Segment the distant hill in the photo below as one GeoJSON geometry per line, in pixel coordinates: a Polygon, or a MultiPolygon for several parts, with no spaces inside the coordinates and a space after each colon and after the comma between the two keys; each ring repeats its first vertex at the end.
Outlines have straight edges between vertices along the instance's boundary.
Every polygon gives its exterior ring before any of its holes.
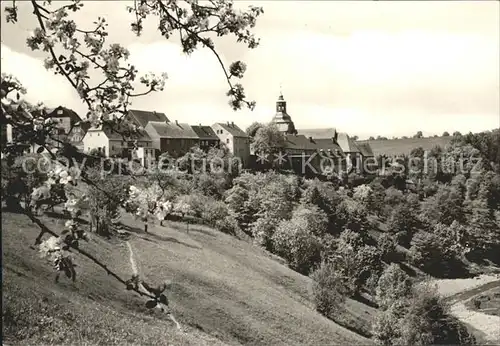
{"type": "Polygon", "coordinates": [[[435,137],[415,138],[399,139],[377,140],[367,140],[357,141],[355,142],[361,144],[368,143],[370,146],[375,156],[382,155],[392,156],[401,155],[406,155],[410,153],[412,149],[421,147],[425,150],[430,150],[436,146],[446,147],[451,141],[453,137],[448,135],[447,137],[435,137]]]}

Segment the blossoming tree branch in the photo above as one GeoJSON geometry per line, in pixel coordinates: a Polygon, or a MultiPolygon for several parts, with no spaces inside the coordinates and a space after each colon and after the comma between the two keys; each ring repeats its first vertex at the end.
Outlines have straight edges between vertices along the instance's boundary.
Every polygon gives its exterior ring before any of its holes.
{"type": "MultiPolygon", "coordinates": [[[[15,136],[12,143],[1,148],[8,165],[14,169],[23,155],[25,146],[36,144],[39,152],[48,155],[46,159],[53,169],[39,179],[24,180],[16,178],[8,183],[6,201],[9,206],[27,215],[42,230],[36,240],[42,254],[52,261],[57,274],[63,273],[73,281],[77,278],[72,254],[76,252],[89,258],[130,289],[160,302],[164,300],[161,289],[152,288],[135,277],[125,281],[93,256],[80,247],[79,241],[88,239],[79,218],[83,210],[91,210],[93,224],[99,225],[99,219],[120,217],[103,208],[102,198],[109,198],[103,203],[117,203],[146,223],[149,217],[156,217],[161,221],[173,211],[185,215],[189,213],[189,205],[181,201],[174,203],[168,200],[154,184],[149,188],[141,191],[132,185],[117,202],[115,196],[108,196],[91,170],[79,170],[79,163],[96,158],[59,139],[55,134],[56,127],[43,104],[32,104],[23,99],[26,91],[15,76],[1,74],[1,127],[11,126],[15,136]],[[52,207],[64,203],[63,209],[69,218],[62,233],[58,234],[41,221],[37,213],[43,205],[52,207]],[[79,187],[79,180],[95,191],[96,198],[79,187]],[[46,233],[52,237],[41,241],[46,233]],[[147,287],[146,293],[139,287],[147,287]]],[[[106,18],[99,17],[85,27],[78,25],[71,17],[85,5],[82,1],[76,0],[67,3],[31,0],[30,4],[38,25],[26,41],[30,49],[45,53],[44,67],[63,77],[78,93],[88,110],[84,121],[93,126],[107,125],[127,140],[133,140],[141,128],[121,120],[136,97],[162,91],[167,80],[167,74],[155,75],[151,74],[141,75],[133,65],[127,63],[129,52],[118,43],[109,43],[106,18]]],[[[159,34],[168,40],[174,34],[179,35],[184,53],[189,54],[199,48],[209,49],[218,59],[223,78],[227,79],[229,104],[235,111],[244,107],[254,108],[256,103],[247,99],[243,86],[235,81],[243,77],[247,65],[238,60],[227,67],[219,55],[213,37],[232,36],[252,50],[258,46],[259,41],[251,32],[263,10],[259,7],[249,6],[247,11],[236,10],[230,0],[212,0],[201,3],[197,0],[136,0],[123,10],[136,15],[129,28],[138,36],[142,34],[144,20],[157,20],[159,34]]],[[[19,13],[15,0],[5,8],[7,22],[16,25],[19,13]]]]}

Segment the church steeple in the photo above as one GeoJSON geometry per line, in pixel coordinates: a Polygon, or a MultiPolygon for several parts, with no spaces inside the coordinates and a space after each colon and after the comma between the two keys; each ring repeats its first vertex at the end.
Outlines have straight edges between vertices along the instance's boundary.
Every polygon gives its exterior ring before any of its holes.
{"type": "Polygon", "coordinates": [[[285,101],[282,93],[280,91],[280,96],[279,96],[277,101],[276,104],[276,113],[281,113],[286,114],[286,101],[285,101]]]}
{"type": "Polygon", "coordinates": [[[281,91],[281,86],[280,88],[280,94],[276,103],[276,113],[272,121],[278,128],[282,132],[286,134],[296,134],[296,130],[293,122],[290,116],[287,112],[286,106],[287,102],[285,100],[281,91]]]}

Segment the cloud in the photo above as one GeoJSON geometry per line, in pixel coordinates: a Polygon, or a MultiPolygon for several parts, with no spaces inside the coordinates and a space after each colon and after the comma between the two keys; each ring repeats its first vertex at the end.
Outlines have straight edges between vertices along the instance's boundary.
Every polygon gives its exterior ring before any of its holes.
{"type": "Polygon", "coordinates": [[[285,96],[289,102],[288,109],[297,127],[333,126],[357,133],[375,131],[387,135],[406,131],[410,125],[417,129],[440,132],[444,129],[459,127],[460,131],[481,130],[499,126],[499,46],[498,37],[424,30],[403,30],[396,32],[377,30],[356,31],[346,36],[327,35],[305,30],[284,33],[277,30],[264,35],[260,48],[247,54],[249,65],[247,84],[249,93],[269,105],[273,105],[278,93],[279,82],[283,82],[285,96]],[[274,86],[274,90],[269,96],[269,88],[263,89],[262,75],[269,75],[264,84],[274,86]]]}
{"type": "MultiPolygon", "coordinates": [[[[81,13],[76,13],[79,22],[102,15],[109,19],[110,41],[117,41],[130,49],[132,62],[138,67],[140,74],[148,72],[167,72],[168,76],[165,91],[134,100],[133,107],[166,112],[170,118],[185,122],[210,124],[216,121],[232,121],[244,128],[254,121],[266,122],[272,118],[280,83],[288,103],[288,109],[297,127],[336,127],[340,130],[360,135],[410,135],[419,130],[431,134],[457,130],[463,132],[484,130],[499,126],[500,53],[499,2],[265,2],[253,2],[264,7],[265,13],[257,22],[256,33],[261,39],[261,45],[256,50],[249,50],[230,39],[216,40],[223,61],[243,60],[249,66],[243,84],[249,98],[258,101],[255,111],[232,112],[227,104],[227,85],[216,57],[209,50],[198,50],[189,57],[183,55],[175,37],[167,41],[158,34],[154,17],[148,19],[148,29],[139,39],[128,31],[130,17],[124,9],[126,4],[89,2],[81,13]]],[[[43,62],[8,49],[2,45],[2,56],[11,55],[10,63],[3,65],[3,70],[13,69],[37,98],[50,99],[71,105],[79,102],[62,79],[43,70],[43,62]]],[[[18,27],[29,28],[36,24],[24,21],[18,26],[8,25],[2,32],[2,40],[17,52],[23,51],[25,33],[18,27]]],[[[251,2],[237,1],[236,7],[247,7],[251,2]]],[[[29,7],[20,20],[30,17],[29,7]]]]}
{"type": "Polygon", "coordinates": [[[1,44],[2,73],[11,74],[17,78],[27,90],[26,100],[35,103],[42,102],[49,107],[55,107],[62,105],[78,110],[82,110],[83,106],[76,92],[66,80],[61,76],[48,71],[45,69],[42,61],[28,55],[14,51],[4,44],[1,44]]]}

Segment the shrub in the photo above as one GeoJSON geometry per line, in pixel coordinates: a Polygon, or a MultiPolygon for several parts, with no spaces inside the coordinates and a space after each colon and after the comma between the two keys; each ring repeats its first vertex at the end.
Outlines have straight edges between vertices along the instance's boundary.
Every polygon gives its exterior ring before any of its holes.
{"type": "Polygon", "coordinates": [[[237,231],[239,228],[237,220],[232,216],[231,215],[227,215],[222,219],[216,221],[215,223],[215,227],[220,231],[228,234],[235,235],[237,231]]]}
{"type": "Polygon", "coordinates": [[[225,218],[229,215],[229,211],[227,206],[223,202],[215,200],[210,198],[206,198],[202,208],[201,217],[205,222],[212,226],[215,226],[216,222],[225,218]]]}
{"type": "Polygon", "coordinates": [[[384,204],[385,204],[391,207],[394,207],[398,205],[404,201],[404,197],[403,193],[399,190],[393,187],[389,187],[385,192],[384,204]]]}
{"type": "Polygon", "coordinates": [[[358,232],[364,230],[367,224],[367,215],[366,208],[359,202],[350,198],[346,198],[341,202],[342,206],[339,208],[343,208],[346,214],[346,222],[344,228],[352,230],[358,232]]]}
{"type": "Polygon", "coordinates": [[[396,245],[397,245],[397,241],[396,241],[395,237],[387,233],[383,233],[377,240],[378,247],[381,251],[382,259],[386,262],[390,263],[392,262],[396,262],[399,258],[396,245]]]}
{"type": "Polygon", "coordinates": [[[355,296],[359,294],[361,289],[370,277],[380,275],[382,268],[381,254],[379,250],[373,246],[365,245],[360,235],[350,230],[345,230],[341,235],[337,242],[336,250],[329,260],[334,269],[342,281],[348,295],[355,296]]]}
{"type": "Polygon", "coordinates": [[[335,315],[342,311],[345,298],[344,288],[342,284],[342,280],[339,278],[334,266],[324,261],[319,268],[311,274],[312,284],[312,297],[316,310],[323,315],[331,319],[335,318],[335,315]]]}
{"type": "Polygon", "coordinates": [[[306,229],[314,235],[318,237],[322,237],[326,234],[328,223],[327,215],[315,205],[300,205],[293,211],[292,218],[293,222],[300,223],[306,229]]]}
{"type": "Polygon", "coordinates": [[[383,310],[387,310],[393,303],[400,299],[406,298],[410,296],[412,287],[412,284],[407,274],[396,264],[392,264],[384,270],[383,274],[379,278],[376,290],[376,299],[378,304],[383,310]]]}
{"type": "Polygon", "coordinates": [[[216,199],[220,199],[227,186],[227,181],[225,176],[206,173],[202,173],[194,175],[194,186],[197,191],[206,196],[212,197],[216,199]]]}
{"type": "Polygon", "coordinates": [[[205,208],[205,204],[207,204],[207,202],[208,198],[202,195],[198,194],[192,194],[190,195],[180,195],[176,198],[175,203],[176,204],[181,203],[181,202],[186,204],[190,206],[192,211],[193,216],[194,216],[198,218],[202,218],[202,214],[204,213],[205,208]]]}
{"type": "Polygon", "coordinates": [[[438,223],[435,228],[435,233],[423,232],[417,233],[412,241],[412,245],[409,252],[409,257],[412,263],[423,270],[434,274],[447,275],[452,273],[457,267],[462,256],[462,252],[460,244],[454,239],[441,236],[447,230],[441,230],[447,227],[438,223]]]}
{"type": "Polygon", "coordinates": [[[254,239],[257,244],[265,248],[270,251],[273,251],[273,244],[271,240],[276,228],[276,226],[280,221],[276,219],[269,216],[265,216],[257,219],[251,226],[251,232],[254,239]]]}
{"type": "Polygon", "coordinates": [[[410,295],[397,300],[381,313],[376,318],[373,325],[373,332],[376,343],[380,345],[431,345],[435,344],[464,345],[470,345],[477,344],[474,336],[468,333],[467,328],[458,320],[448,314],[446,306],[440,298],[435,289],[426,284],[422,284],[417,287],[414,287],[410,295]]]}
{"type": "Polygon", "coordinates": [[[465,221],[465,217],[462,193],[457,186],[446,186],[442,185],[434,196],[425,200],[422,205],[422,219],[429,220],[431,224],[442,223],[449,225],[456,220],[462,223],[465,221]]]}
{"type": "Polygon", "coordinates": [[[403,202],[394,208],[388,221],[388,231],[395,235],[397,240],[400,245],[407,247],[409,246],[414,233],[418,230],[421,226],[419,219],[417,218],[418,212],[414,206],[408,203],[403,202]]]}
{"type": "Polygon", "coordinates": [[[309,231],[307,227],[307,223],[303,222],[297,218],[293,218],[290,220],[283,220],[277,228],[272,237],[272,243],[275,253],[281,256],[288,261],[290,267],[299,272],[307,275],[313,267],[320,261],[321,253],[321,241],[309,231]]]}

